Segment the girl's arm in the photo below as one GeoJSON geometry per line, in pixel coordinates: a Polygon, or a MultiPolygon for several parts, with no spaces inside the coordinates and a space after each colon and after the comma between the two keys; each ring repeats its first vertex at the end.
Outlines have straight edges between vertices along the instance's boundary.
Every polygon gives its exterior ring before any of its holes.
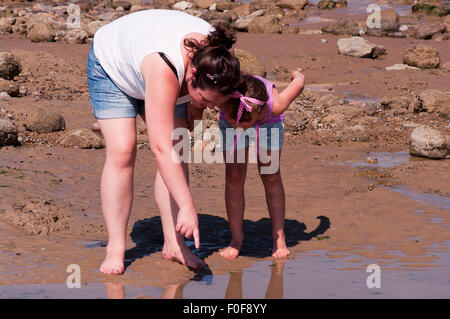
{"type": "Polygon", "coordinates": [[[146,118],[151,149],[155,155],[159,171],[164,182],[179,208],[178,220],[176,226],[176,231],[180,232],[184,237],[190,238],[193,234],[196,249],[199,247],[199,240],[198,221],[192,198],[181,165],[173,160],[174,151],[173,146],[172,133],[174,129],[174,110],[179,91],[179,83],[176,77],[170,69],[161,59],[158,54],[151,54],[144,59],[141,66],[141,72],[146,83],[145,104],[145,108],[146,118]]]}
{"type": "Polygon", "coordinates": [[[299,94],[303,91],[305,82],[305,78],[303,74],[295,70],[292,74],[290,83],[280,94],[274,87],[273,91],[274,101],[272,112],[272,116],[278,116],[284,113],[289,106],[299,94]]]}

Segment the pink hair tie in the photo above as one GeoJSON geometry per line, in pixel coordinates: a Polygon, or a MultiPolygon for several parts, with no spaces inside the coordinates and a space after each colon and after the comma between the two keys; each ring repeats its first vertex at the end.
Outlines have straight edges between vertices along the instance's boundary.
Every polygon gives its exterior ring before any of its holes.
{"type": "MultiPolygon", "coordinates": [[[[264,102],[254,98],[248,97],[243,96],[239,91],[234,91],[231,97],[234,98],[239,98],[240,102],[236,121],[236,127],[237,127],[242,116],[242,115],[244,108],[249,112],[253,111],[252,110],[252,107],[246,103],[248,102],[246,101],[253,103],[257,105],[263,105],[266,103],[264,102]]],[[[238,140],[240,136],[240,130],[237,135],[234,139],[234,146],[232,150],[230,150],[230,156],[237,148],[238,140]]],[[[256,126],[257,140],[257,151],[258,153],[259,145],[259,129],[258,125],[254,125],[256,126]]]]}

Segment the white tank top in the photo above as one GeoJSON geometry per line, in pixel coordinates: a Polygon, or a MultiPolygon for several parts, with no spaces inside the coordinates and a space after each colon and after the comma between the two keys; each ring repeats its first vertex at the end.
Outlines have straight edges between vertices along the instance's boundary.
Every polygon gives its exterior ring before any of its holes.
{"type": "MultiPolygon", "coordinates": [[[[112,80],[122,91],[130,96],[141,100],[145,100],[145,83],[140,70],[141,64],[144,58],[151,53],[162,52],[171,59],[177,71],[180,87],[184,79],[185,68],[181,50],[181,41],[189,33],[209,34],[213,29],[209,23],[201,19],[180,11],[155,9],[139,11],[122,17],[100,28],[95,34],[93,42],[95,54],[101,65],[112,80]]],[[[186,102],[186,97],[177,99],[177,104],[186,102]]]]}

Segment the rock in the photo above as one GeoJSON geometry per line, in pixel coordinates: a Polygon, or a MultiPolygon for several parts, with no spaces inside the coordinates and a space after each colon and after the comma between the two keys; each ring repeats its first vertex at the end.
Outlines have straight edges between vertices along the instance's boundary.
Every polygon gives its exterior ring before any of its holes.
{"type": "Polygon", "coordinates": [[[63,117],[59,114],[51,110],[47,109],[40,108],[30,112],[27,117],[25,121],[25,125],[27,130],[39,133],[44,133],[56,131],[60,131],[65,129],[65,121],[63,117]]]}
{"type": "Polygon", "coordinates": [[[57,32],[66,29],[66,22],[61,22],[60,20],[56,20],[52,14],[46,13],[39,13],[31,16],[31,17],[27,22],[27,34],[31,41],[36,42],[49,42],[53,41],[57,32]]]}
{"type": "Polygon", "coordinates": [[[88,36],[87,32],[81,29],[71,29],[66,33],[65,38],[65,39],[68,43],[75,44],[79,44],[86,43],[88,36]]]}
{"type": "Polygon", "coordinates": [[[220,12],[226,11],[227,10],[231,10],[236,6],[235,2],[229,1],[218,1],[216,4],[216,10],[220,12]]]}
{"type": "Polygon", "coordinates": [[[443,23],[446,25],[446,33],[450,33],[450,15],[447,15],[444,19],[443,23]]]}
{"type": "Polygon", "coordinates": [[[258,61],[256,57],[251,54],[250,52],[240,49],[236,48],[235,51],[235,56],[239,59],[240,63],[240,66],[241,70],[250,74],[265,77],[266,73],[264,66],[258,61]]]}
{"type": "Polygon", "coordinates": [[[100,126],[98,122],[99,121],[96,121],[91,124],[91,129],[93,132],[100,133],[101,131],[100,126]]]}
{"type": "Polygon", "coordinates": [[[339,54],[342,54],[355,57],[366,58],[377,58],[382,55],[386,54],[386,50],[383,46],[372,43],[360,37],[354,37],[350,38],[345,38],[339,39],[337,43],[338,49],[339,54]]]}
{"type": "Polygon", "coordinates": [[[208,9],[214,2],[215,4],[215,0],[194,0],[193,2],[198,8],[203,9],[208,9]]]}
{"type": "Polygon", "coordinates": [[[19,93],[19,85],[16,83],[15,82],[3,79],[0,78],[0,92],[5,92],[10,96],[17,96],[19,93]]]}
{"type": "Polygon", "coordinates": [[[212,24],[219,22],[224,23],[227,25],[237,20],[238,18],[237,14],[235,12],[231,11],[223,12],[212,11],[208,11],[204,13],[200,16],[200,17],[206,21],[210,22],[212,24]]]}
{"type": "Polygon", "coordinates": [[[109,22],[110,22],[119,18],[125,15],[124,12],[114,11],[112,12],[107,12],[96,16],[95,18],[98,20],[109,22]]]}
{"type": "Polygon", "coordinates": [[[0,52],[0,78],[5,78],[3,79],[11,80],[22,72],[22,67],[20,62],[13,54],[6,52],[0,52]]]}
{"type": "Polygon", "coordinates": [[[404,64],[394,64],[394,65],[384,68],[388,71],[404,70],[409,69],[416,70],[420,70],[420,68],[414,67],[404,64]]]}
{"type": "Polygon", "coordinates": [[[289,132],[294,135],[298,134],[299,131],[304,131],[309,121],[313,116],[312,114],[308,114],[304,112],[300,112],[299,110],[289,110],[284,114],[286,114],[285,119],[285,129],[289,132]]]}
{"type": "Polygon", "coordinates": [[[320,8],[321,10],[326,9],[331,9],[336,7],[336,2],[332,0],[323,0],[319,1],[319,2],[317,6],[319,10],[320,8]]]}
{"type": "Polygon", "coordinates": [[[347,121],[343,115],[339,113],[333,113],[335,114],[331,114],[321,119],[323,120],[321,122],[324,126],[324,128],[334,128],[341,129],[346,125],[347,121]]]}
{"type": "Polygon", "coordinates": [[[370,138],[370,137],[366,130],[364,126],[358,124],[358,125],[351,126],[344,129],[343,132],[344,136],[349,140],[355,142],[357,141],[362,142],[368,142],[370,138]]]}
{"type": "Polygon", "coordinates": [[[59,142],[62,146],[67,147],[76,147],[84,149],[94,148],[97,149],[103,147],[103,142],[101,137],[87,128],[78,129],[72,130],[66,133],[65,136],[61,138],[59,142]]]}
{"type": "Polygon", "coordinates": [[[251,5],[248,1],[248,3],[244,3],[237,6],[233,8],[233,11],[237,13],[239,17],[246,17],[250,15],[251,11],[251,5]]]}
{"type": "Polygon", "coordinates": [[[448,72],[450,71],[450,62],[446,62],[443,66],[442,64],[442,69],[448,72]]]}
{"type": "Polygon", "coordinates": [[[181,1],[176,3],[172,6],[173,8],[174,9],[181,10],[183,11],[187,9],[192,8],[193,4],[187,1],[181,1]]]}
{"type": "Polygon", "coordinates": [[[265,16],[266,15],[274,15],[280,17],[280,18],[284,16],[285,15],[285,11],[281,8],[278,6],[274,5],[270,7],[266,10],[265,16]]]}
{"type": "Polygon", "coordinates": [[[409,146],[409,153],[413,155],[434,159],[444,159],[447,155],[449,153],[448,138],[442,134],[438,131],[426,126],[419,126],[413,130],[410,137],[409,146]]]}
{"type": "Polygon", "coordinates": [[[146,7],[141,5],[132,5],[129,11],[129,14],[139,11],[145,10],[149,8],[146,7]]]}
{"type": "Polygon", "coordinates": [[[392,110],[398,114],[402,114],[422,111],[422,103],[414,96],[399,96],[397,97],[384,97],[381,101],[381,107],[385,110],[392,110]]]}
{"type": "Polygon", "coordinates": [[[450,14],[450,7],[448,6],[435,5],[427,3],[417,3],[412,6],[412,13],[424,13],[428,15],[441,16],[445,16],[450,14]]]}
{"type": "Polygon", "coordinates": [[[444,33],[446,29],[446,25],[444,24],[439,23],[435,23],[433,24],[422,24],[417,26],[415,34],[415,38],[420,39],[431,39],[435,34],[444,33]]]}
{"type": "Polygon", "coordinates": [[[9,121],[8,120],[0,119],[0,147],[8,145],[12,145],[17,144],[18,140],[18,131],[15,125],[9,121]]]}
{"type": "Polygon", "coordinates": [[[440,56],[439,52],[435,49],[431,47],[421,44],[415,45],[409,47],[406,51],[403,57],[403,63],[411,66],[418,67],[424,69],[430,69],[439,67],[440,61],[440,56]]]}
{"type": "Polygon", "coordinates": [[[240,31],[248,31],[248,28],[253,19],[259,16],[265,15],[264,14],[265,12],[266,11],[261,9],[254,12],[248,16],[244,18],[240,18],[235,21],[233,25],[234,28],[240,31]]]}
{"type": "Polygon", "coordinates": [[[12,25],[15,23],[16,19],[14,18],[1,18],[0,21],[0,33],[5,33],[7,34],[12,32],[12,25]]]}
{"type": "Polygon", "coordinates": [[[131,8],[132,4],[128,1],[125,1],[121,0],[119,1],[115,1],[111,3],[112,8],[116,9],[120,7],[124,9],[125,10],[129,10],[131,8]]]}
{"type": "Polygon", "coordinates": [[[356,36],[359,35],[360,30],[358,24],[358,23],[351,19],[346,17],[340,17],[336,22],[326,26],[322,28],[322,32],[327,33],[331,33],[337,35],[352,35],[356,36]]]}
{"type": "Polygon", "coordinates": [[[299,33],[299,27],[291,25],[282,25],[281,29],[281,33],[286,34],[295,34],[299,33]]]}
{"type": "Polygon", "coordinates": [[[450,119],[450,97],[443,92],[433,89],[429,89],[424,91],[419,94],[419,98],[421,99],[423,107],[427,112],[434,113],[438,114],[446,119],[450,119]]]}
{"type": "Polygon", "coordinates": [[[4,92],[0,92],[0,100],[7,100],[11,99],[11,98],[8,93],[4,92]]]}
{"type": "Polygon", "coordinates": [[[276,4],[281,8],[290,9],[296,9],[301,10],[308,4],[308,0],[282,0],[276,4]]]}
{"type": "Polygon", "coordinates": [[[260,16],[262,17],[257,17],[252,20],[248,28],[248,32],[251,33],[281,33],[281,26],[279,23],[279,18],[276,16],[260,16]]]}
{"type": "Polygon", "coordinates": [[[99,29],[103,26],[107,24],[107,22],[106,21],[102,21],[96,20],[98,21],[93,21],[88,24],[85,31],[86,31],[89,37],[93,37],[97,31],[99,29]]]}
{"type": "Polygon", "coordinates": [[[338,97],[331,94],[325,94],[316,100],[313,105],[315,106],[313,107],[325,108],[329,108],[335,106],[341,105],[341,99],[338,97]]]}

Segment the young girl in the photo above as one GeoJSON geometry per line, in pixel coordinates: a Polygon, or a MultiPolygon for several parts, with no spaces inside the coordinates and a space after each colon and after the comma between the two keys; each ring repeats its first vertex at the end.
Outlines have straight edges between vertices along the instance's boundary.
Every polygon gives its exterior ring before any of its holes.
{"type": "Polygon", "coordinates": [[[221,109],[221,115],[219,126],[222,133],[224,156],[226,160],[226,187],[225,194],[227,214],[232,235],[231,244],[227,247],[220,251],[220,255],[231,260],[238,256],[244,240],[243,227],[243,219],[245,206],[244,185],[246,177],[248,158],[248,141],[246,132],[250,128],[256,131],[256,137],[258,157],[258,167],[265,190],[267,203],[272,224],[273,247],[272,256],[280,258],[288,256],[290,253],[286,245],[284,229],[285,205],[285,193],[278,164],[274,172],[264,173],[263,168],[271,165],[273,161],[279,162],[283,142],[284,126],[284,113],[291,103],[304,88],[304,75],[297,71],[293,71],[290,84],[279,94],[274,84],[264,78],[243,74],[241,83],[237,90],[221,109]],[[245,147],[245,159],[244,163],[238,163],[237,153],[245,147]],[[234,129],[241,128],[245,130],[244,134],[235,133],[234,129]],[[268,157],[269,161],[262,159],[263,148],[268,157]],[[234,159],[230,159],[234,152],[234,159]]]}

